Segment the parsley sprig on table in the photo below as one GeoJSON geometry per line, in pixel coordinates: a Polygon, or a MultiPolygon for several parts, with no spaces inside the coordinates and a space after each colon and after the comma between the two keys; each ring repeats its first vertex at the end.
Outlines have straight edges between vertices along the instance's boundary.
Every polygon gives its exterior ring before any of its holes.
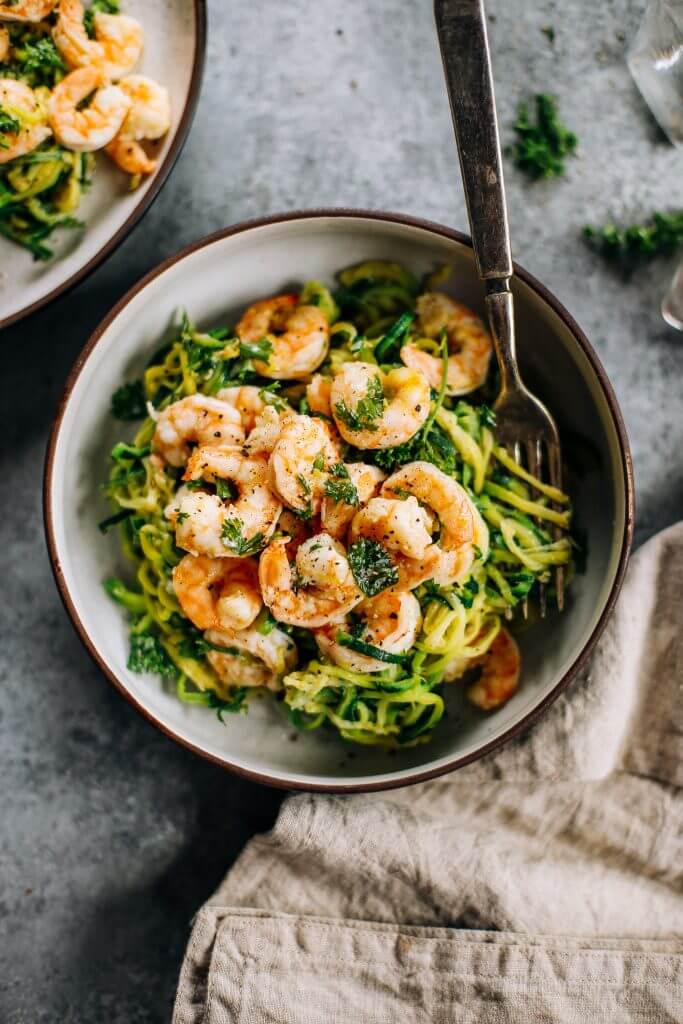
{"type": "Polygon", "coordinates": [[[619,227],[610,222],[600,228],[586,226],[583,230],[583,235],[590,247],[603,256],[606,260],[626,273],[633,271],[636,267],[660,256],[672,255],[683,244],[683,209],[669,213],[655,212],[648,223],[619,227]]]}
{"type": "Polygon", "coordinates": [[[517,119],[514,125],[518,140],[508,148],[508,152],[517,166],[535,180],[562,176],[565,171],[565,157],[573,153],[578,145],[578,137],[562,123],[559,117],[556,99],[548,94],[539,94],[535,96],[536,121],[532,123],[528,103],[519,104],[517,119]]]}

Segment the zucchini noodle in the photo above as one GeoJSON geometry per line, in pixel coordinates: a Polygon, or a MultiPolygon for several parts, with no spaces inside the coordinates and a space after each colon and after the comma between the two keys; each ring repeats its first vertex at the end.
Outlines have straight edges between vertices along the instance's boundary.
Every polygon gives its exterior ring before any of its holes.
{"type": "MultiPolygon", "coordinates": [[[[552,568],[563,564],[571,577],[573,543],[567,534],[571,513],[568,496],[534,478],[495,443],[495,416],[480,393],[474,401],[446,397],[446,340],[431,341],[432,351],[443,360],[440,389],[432,392],[429,416],[411,440],[398,447],[373,450],[348,449],[344,461],[372,463],[388,473],[412,461],[427,460],[462,485],[488,529],[488,548],[475,550],[470,574],[457,585],[439,586],[429,579],[413,590],[423,615],[417,639],[406,653],[391,654],[368,643],[349,626],[340,626],[336,642],[384,664],[380,672],[355,671],[322,655],[308,631],[278,623],[265,608],[252,627],[265,636],[276,626],[289,634],[299,650],[295,669],[282,675],[280,695],[293,723],[303,731],[327,727],[349,743],[402,748],[426,742],[444,714],[443,686],[481,665],[506,622],[537,593],[540,584],[550,585],[552,568]]],[[[106,492],[116,512],[100,526],[119,528],[125,554],[134,566],[134,585],[109,579],[106,590],[130,613],[132,625],[131,667],[155,672],[173,682],[180,700],[208,705],[218,712],[244,710],[247,689],[223,682],[206,658],[213,646],[185,617],[174,591],[172,573],[186,553],[176,546],[174,527],[164,514],[180,486],[183,470],[167,465],[151,450],[158,413],[180,399],[200,393],[214,395],[225,386],[256,384],[265,400],[277,407],[309,412],[301,380],[277,382],[258,376],[252,359],[255,353],[226,326],[201,334],[184,314],[172,340],[153,356],[140,381],[120,388],[112,402],[124,418],[144,418],[132,441],[115,445],[106,492]]],[[[387,368],[400,365],[400,345],[419,339],[413,315],[420,284],[399,265],[374,260],[340,272],[335,293],[317,280],[305,284],[299,301],[318,306],[330,323],[330,351],[317,372],[332,377],[345,362],[359,360],[387,368]]],[[[228,649],[248,662],[252,655],[228,649]]]]}

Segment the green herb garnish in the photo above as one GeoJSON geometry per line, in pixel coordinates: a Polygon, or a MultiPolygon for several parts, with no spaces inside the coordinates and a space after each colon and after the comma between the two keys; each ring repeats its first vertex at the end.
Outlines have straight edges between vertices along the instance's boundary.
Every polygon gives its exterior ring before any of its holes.
{"type": "Polygon", "coordinates": [[[167,678],[174,678],[178,675],[176,667],[163,647],[158,638],[148,633],[132,634],[130,650],[127,666],[129,670],[138,673],[148,672],[167,678]]]}
{"type": "Polygon", "coordinates": [[[124,384],[113,393],[111,403],[112,414],[117,418],[125,421],[142,419],[146,414],[146,403],[142,380],[137,380],[132,382],[124,384]]]}
{"type": "Polygon", "coordinates": [[[514,129],[518,137],[516,141],[507,151],[516,165],[534,179],[550,178],[562,176],[565,171],[565,157],[575,152],[578,142],[577,136],[563,125],[559,118],[556,100],[551,95],[539,94],[535,96],[536,112],[536,123],[531,123],[528,105],[524,103],[519,105],[517,119],[514,125],[514,129]]]}
{"type": "Polygon", "coordinates": [[[379,428],[375,422],[382,416],[386,403],[383,387],[379,376],[375,376],[370,379],[365,397],[359,400],[355,410],[351,410],[343,399],[335,404],[335,412],[338,418],[352,431],[359,431],[366,430],[373,433],[379,428]]]}
{"type": "Polygon", "coordinates": [[[649,222],[644,224],[636,224],[621,228],[609,222],[601,228],[586,226],[583,230],[584,237],[591,248],[628,275],[638,266],[646,263],[658,257],[672,255],[683,243],[683,209],[669,213],[655,212],[649,222]]]}
{"type": "Polygon", "coordinates": [[[263,532],[258,532],[250,538],[245,538],[242,533],[243,523],[236,517],[231,517],[224,521],[221,532],[221,539],[225,547],[234,554],[243,557],[254,555],[260,552],[265,543],[263,532]]]}
{"type": "Polygon", "coordinates": [[[355,580],[360,590],[367,596],[371,597],[396,584],[399,578],[398,571],[385,548],[377,541],[366,538],[361,538],[350,546],[348,553],[348,560],[355,580]]]}
{"type": "Polygon", "coordinates": [[[324,485],[324,494],[337,503],[343,503],[356,508],[359,504],[359,498],[357,490],[349,475],[346,465],[341,462],[330,468],[330,475],[324,485]]]}

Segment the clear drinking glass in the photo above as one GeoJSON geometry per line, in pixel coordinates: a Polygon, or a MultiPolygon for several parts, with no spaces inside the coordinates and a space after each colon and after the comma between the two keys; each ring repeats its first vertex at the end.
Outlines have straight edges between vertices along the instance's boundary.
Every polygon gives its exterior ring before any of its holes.
{"type": "Polygon", "coordinates": [[[674,145],[683,145],[683,0],[650,0],[645,17],[630,49],[627,58],[630,71],[641,93],[663,130],[674,145]]]}
{"type": "MultiPolygon", "coordinates": [[[[650,0],[644,19],[627,56],[629,69],[643,97],[663,130],[674,145],[683,145],[683,0],[650,0]]],[[[680,265],[662,302],[662,315],[670,326],[683,331],[683,264],[680,265]]]]}
{"type": "Polygon", "coordinates": [[[661,309],[664,320],[671,326],[683,332],[683,262],[679,267],[672,281],[669,289],[663,300],[661,309]]]}

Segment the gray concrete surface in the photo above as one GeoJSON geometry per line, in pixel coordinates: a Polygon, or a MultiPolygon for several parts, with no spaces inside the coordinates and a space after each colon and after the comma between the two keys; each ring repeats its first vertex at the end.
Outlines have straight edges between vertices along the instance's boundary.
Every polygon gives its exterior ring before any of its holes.
{"type": "MultiPolygon", "coordinates": [[[[268,826],[280,801],[276,794],[240,782],[177,747],[137,716],[94,668],[74,635],[52,583],[42,532],[40,483],[47,432],[66,373],[93,327],[125,289],[156,262],[204,233],[250,216],[312,205],[357,205],[406,211],[465,228],[464,205],[428,0],[303,0],[214,3],[210,4],[208,64],[198,116],[183,155],[156,205],[112,259],[76,291],[3,335],[2,342],[2,455],[0,701],[0,1019],[7,1024],[145,1024],[167,1021],[191,915],[216,884],[250,833],[268,826]]],[[[637,469],[639,541],[678,518],[683,502],[681,393],[683,340],[660,322],[657,302],[672,263],[657,263],[626,286],[587,252],[577,234],[583,222],[601,222],[610,214],[638,217],[656,208],[683,205],[680,157],[661,139],[627,74],[623,53],[642,16],[642,0],[574,0],[570,2],[488,0],[501,121],[508,126],[518,99],[543,89],[557,93],[565,119],[580,135],[580,153],[563,181],[529,186],[512,168],[507,172],[515,256],[555,291],[587,331],[614,382],[629,427],[637,469]],[[555,26],[554,47],[540,29],[555,26]]]]}

